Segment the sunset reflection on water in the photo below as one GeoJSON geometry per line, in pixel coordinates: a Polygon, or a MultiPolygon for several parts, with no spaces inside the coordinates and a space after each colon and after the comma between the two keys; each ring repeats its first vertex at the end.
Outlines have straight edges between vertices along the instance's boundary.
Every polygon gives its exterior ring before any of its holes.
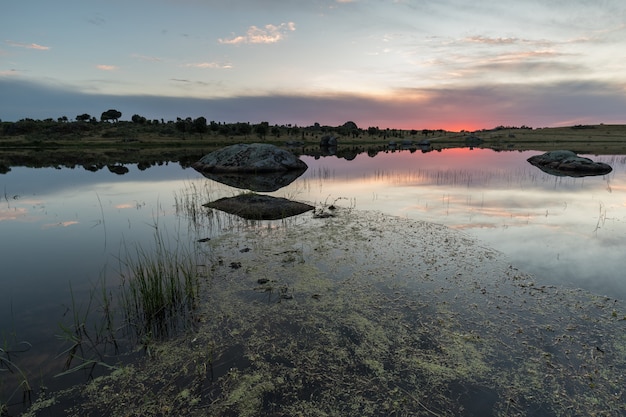
{"type": "MultiPolygon", "coordinates": [[[[626,156],[598,156],[593,158],[610,164],[615,169],[609,175],[583,178],[557,177],[545,173],[527,163],[526,159],[538,152],[496,152],[489,150],[454,149],[427,153],[405,151],[380,153],[373,158],[364,153],[349,161],[335,157],[301,157],[310,168],[290,185],[271,194],[321,206],[333,204],[353,210],[375,210],[390,215],[443,224],[480,239],[482,245],[496,249],[508,256],[511,264],[534,275],[538,285],[554,285],[584,289],[603,295],[626,300],[626,282],[623,278],[623,255],[626,251],[626,156]]],[[[142,170],[132,165],[126,175],[115,175],[105,170],[90,172],[79,169],[33,169],[18,167],[0,176],[0,187],[4,193],[0,205],[0,249],[3,271],[0,277],[0,330],[7,334],[19,329],[18,336],[33,344],[31,353],[35,367],[47,367],[57,353],[47,348],[58,333],[58,325],[74,297],[87,297],[104,276],[113,288],[118,278],[123,248],[132,248],[137,244],[150,249],[157,229],[175,243],[197,244],[199,239],[249,225],[230,216],[205,209],[202,204],[219,198],[237,195],[244,191],[208,179],[193,170],[170,164],[142,170]],[[180,213],[176,204],[189,204],[196,214],[211,221],[206,229],[195,230],[194,220],[180,213]]],[[[291,227],[310,218],[309,213],[285,222],[269,222],[263,227],[291,227]]],[[[407,241],[407,257],[412,257],[411,246],[407,241]]]]}
{"type": "Polygon", "coordinates": [[[478,237],[488,245],[505,253],[513,263],[534,273],[545,283],[586,288],[613,297],[626,298],[626,283],[619,279],[623,263],[621,254],[626,250],[626,199],[625,160],[624,156],[589,156],[593,159],[611,164],[615,170],[606,176],[576,178],[551,176],[528,164],[526,158],[541,152],[497,152],[489,150],[454,149],[427,153],[405,151],[381,153],[372,158],[362,154],[351,162],[332,157],[321,158],[303,157],[309,168],[302,178],[276,194],[321,204],[342,197],[361,210],[376,210],[393,215],[443,224],[478,237]]]}

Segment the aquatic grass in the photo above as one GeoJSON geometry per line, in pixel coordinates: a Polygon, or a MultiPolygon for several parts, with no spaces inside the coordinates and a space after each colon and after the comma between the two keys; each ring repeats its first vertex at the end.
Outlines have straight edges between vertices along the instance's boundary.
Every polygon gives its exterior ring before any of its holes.
{"type": "Polygon", "coordinates": [[[192,326],[199,284],[197,263],[193,251],[179,242],[171,249],[170,244],[158,230],[158,225],[155,225],[155,245],[150,251],[138,244],[132,252],[124,243],[125,255],[122,262],[120,299],[126,319],[126,323],[140,340],[147,338],[163,339],[178,331],[192,326]]]}
{"type": "Polygon", "coordinates": [[[0,399],[0,411],[6,409],[13,399],[16,394],[21,390],[22,392],[22,403],[30,403],[31,400],[32,388],[26,373],[11,359],[11,355],[24,352],[28,350],[32,347],[30,343],[25,341],[18,342],[15,347],[9,345],[7,341],[5,340],[2,347],[0,347],[0,373],[7,372],[18,375],[18,381],[19,381],[14,391],[9,395],[7,399],[0,399]]]}
{"type": "Polygon", "coordinates": [[[189,220],[191,225],[198,225],[206,212],[200,208],[203,202],[198,201],[202,197],[207,197],[210,195],[210,191],[207,187],[206,182],[202,189],[196,182],[189,182],[184,188],[174,195],[174,205],[176,214],[185,216],[189,220]]]}
{"type": "MultiPolygon", "coordinates": [[[[13,378],[17,383],[13,392],[6,398],[0,398],[0,415],[4,415],[15,395],[21,390],[22,392],[22,404],[31,403],[32,388],[26,373],[15,361],[12,357],[28,351],[32,346],[28,341],[17,341],[17,335],[14,329],[10,332],[9,338],[3,331],[2,345],[0,348],[0,374],[7,372],[18,378],[13,378]]],[[[0,379],[0,393],[4,393],[6,378],[0,379]]],[[[11,301],[10,308],[12,318],[13,316],[13,305],[11,301]]]]}
{"type": "Polygon", "coordinates": [[[71,313],[70,322],[66,324],[62,322],[58,324],[60,332],[56,337],[68,345],[56,358],[65,357],[63,371],[54,376],[59,377],[82,370],[87,371],[88,378],[93,378],[94,372],[98,365],[107,369],[115,369],[115,367],[106,363],[107,354],[109,350],[109,345],[113,346],[113,354],[119,354],[119,348],[116,336],[116,331],[113,327],[113,320],[111,308],[111,297],[106,288],[106,282],[103,278],[99,285],[102,307],[100,314],[94,307],[94,302],[97,298],[97,288],[91,289],[85,306],[77,304],[71,282],[69,283],[71,303],[67,308],[66,314],[71,313]],[[78,361],[76,366],[71,365],[78,361]]]}

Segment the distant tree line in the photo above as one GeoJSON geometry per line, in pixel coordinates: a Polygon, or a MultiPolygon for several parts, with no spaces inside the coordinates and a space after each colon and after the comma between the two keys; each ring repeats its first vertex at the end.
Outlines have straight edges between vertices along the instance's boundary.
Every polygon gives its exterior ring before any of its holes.
{"type": "Polygon", "coordinates": [[[125,137],[142,134],[156,134],[164,136],[178,136],[183,139],[194,137],[202,138],[208,135],[231,137],[242,136],[246,138],[254,136],[261,140],[278,139],[285,135],[290,138],[305,140],[306,136],[319,135],[327,135],[356,138],[363,137],[384,139],[405,137],[407,133],[413,136],[420,134],[426,136],[445,131],[441,130],[417,130],[381,129],[377,127],[359,128],[355,122],[350,121],[338,126],[327,126],[316,123],[310,126],[302,127],[290,124],[282,125],[271,125],[266,121],[255,124],[248,122],[238,122],[232,123],[209,121],[204,117],[177,117],[176,120],[150,119],[138,114],[133,114],[129,121],[121,121],[122,113],[114,108],[101,112],[100,119],[87,113],[79,114],[71,121],[66,115],[55,119],[36,120],[27,118],[14,122],[0,122],[0,134],[7,136],[25,135],[40,140],[63,136],[81,137],[99,135],[104,138],[117,137],[125,137]]]}

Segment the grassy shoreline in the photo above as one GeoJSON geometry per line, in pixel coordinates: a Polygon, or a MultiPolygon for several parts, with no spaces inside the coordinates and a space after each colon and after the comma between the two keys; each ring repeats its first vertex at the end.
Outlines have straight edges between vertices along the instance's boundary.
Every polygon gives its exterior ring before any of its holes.
{"type": "MultiPolygon", "coordinates": [[[[189,134],[183,137],[175,134],[163,135],[129,131],[128,137],[121,133],[114,137],[104,133],[85,137],[63,136],[48,139],[23,136],[0,136],[0,172],[8,172],[11,167],[21,166],[34,167],[82,166],[89,168],[99,168],[113,164],[136,164],[148,166],[161,162],[179,162],[186,166],[203,155],[221,147],[237,143],[267,142],[285,147],[288,142],[298,143],[290,149],[299,154],[316,156],[324,154],[319,145],[321,137],[330,134],[322,131],[308,133],[304,135],[290,135],[286,132],[278,136],[267,136],[262,139],[254,135],[189,134]]],[[[471,133],[463,132],[430,131],[426,134],[413,134],[409,131],[394,130],[392,135],[388,133],[372,136],[363,131],[358,136],[331,134],[338,137],[337,156],[350,158],[361,152],[375,153],[395,149],[389,143],[396,143],[395,148],[405,147],[435,151],[451,148],[468,147],[492,149],[498,151],[522,151],[526,150],[545,151],[560,149],[571,150],[580,154],[611,155],[626,154],[626,125],[595,125],[595,126],[530,129],[508,129],[488,130],[471,133]],[[427,141],[430,146],[423,148],[417,145],[422,141],[427,141]]]]}

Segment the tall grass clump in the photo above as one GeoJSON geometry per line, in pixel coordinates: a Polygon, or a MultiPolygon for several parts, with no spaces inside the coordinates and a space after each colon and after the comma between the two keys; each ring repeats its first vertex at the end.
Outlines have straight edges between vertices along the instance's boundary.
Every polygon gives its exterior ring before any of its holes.
{"type": "Polygon", "coordinates": [[[158,231],[155,235],[155,247],[148,250],[138,244],[132,252],[125,246],[126,254],[122,263],[121,282],[121,301],[127,324],[139,339],[150,338],[162,339],[172,335],[176,332],[192,328],[199,286],[198,269],[194,252],[178,242],[173,249],[158,231]]]}

